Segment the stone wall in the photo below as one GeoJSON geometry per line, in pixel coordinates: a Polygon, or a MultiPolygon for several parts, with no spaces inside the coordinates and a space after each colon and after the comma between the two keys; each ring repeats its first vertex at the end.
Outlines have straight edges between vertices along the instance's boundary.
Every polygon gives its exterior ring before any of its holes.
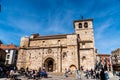
{"type": "MultiPolygon", "coordinates": [[[[21,39],[21,43],[20,48],[18,55],[18,60],[17,65],[19,70],[22,66],[24,68],[29,67],[29,69],[38,69],[44,67],[45,67],[47,70],[49,66],[47,67],[49,60],[53,61],[52,62],[53,68],[53,72],[64,72],[65,68],[70,68],[71,66],[75,68],[80,68],[78,67],[83,66],[84,69],[93,69],[95,64],[95,58],[96,56],[94,42],[94,35],[92,25],[92,21],[87,21],[88,23],[88,28],[86,29],[83,28],[81,29],[78,28],[79,21],[77,22],[75,22],[75,33],[73,34],[64,35],[52,36],[38,36],[38,35],[35,37],[24,37],[21,39]],[[47,61],[48,59],[48,63],[47,61]]],[[[84,22],[80,22],[83,24],[84,24],[84,22]]]]}

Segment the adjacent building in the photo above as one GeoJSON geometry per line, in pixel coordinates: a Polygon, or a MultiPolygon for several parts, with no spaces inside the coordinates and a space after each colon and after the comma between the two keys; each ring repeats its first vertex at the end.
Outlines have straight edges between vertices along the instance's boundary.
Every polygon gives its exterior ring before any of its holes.
{"type": "MultiPolygon", "coordinates": [[[[2,49],[0,48],[0,66],[4,65],[5,64],[6,52],[2,49]]],[[[0,39],[0,46],[2,45],[2,41],[0,39]]]]}
{"type": "Polygon", "coordinates": [[[1,66],[5,65],[6,53],[4,50],[0,48],[0,66],[1,66]]]}
{"type": "Polygon", "coordinates": [[[7,45],[1,44],[0,47],[6,54],[6,56],[4,56],[5,60],[5,65],[16,65],[17,60],[18,50],[19,48],[16,46],[12,44],[7,45]]]}
{"type": "Polygon", "coordinates": [[[112,71],[112,64],[111,55],[109,54],[97,54],[96,59],[97,57],[96,69],[101,70],[99,69],[103,68],[109,71],[112,71]]]}
{"type": "Polygon", "coordinates": [[[115,71],[120,71],[120,48],[117,49],[111,52],[112,56],[113,69],[115,71]]]}
{"type": "Polygon", "coordinates": [[[54,35],[42,36],[38,34],[32,34],[32,35],[27,37],[23,37],[21,38],[20,47],[18,55],[18,59],[17,64],[18,69],[22,68],[37,69],[45,67],[46,71],[53,72],[64,72],[65,70],[65,68],[70,68],[71,70],[75,70],[75,68],[83,68],[84,70],[89,69],[93,69],[95,68],[96,60],[95,44],[94,39],[93,19],[86,19],[84,20],[78,20],[74,21],[74,33],[72,34],[62,34],[54,35]]]}

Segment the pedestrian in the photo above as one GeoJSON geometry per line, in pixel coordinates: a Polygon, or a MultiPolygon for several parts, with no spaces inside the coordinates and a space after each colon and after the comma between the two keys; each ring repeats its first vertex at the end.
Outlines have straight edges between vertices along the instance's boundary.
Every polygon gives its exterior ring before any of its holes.
{"type": "Polygon", "coordinates": [[[65,67],[65,71],[64,76],[67,77],[68,77],[68,72],[66,68],[65,67]]]}
{"type": "Polygon", "coordinates": [[[100,80],[105,80],[105,76],[104,69],[103,67],[102,70],[100,72],[100,80]]]}
{"type": "Polygon", "coordinates": [[[90,73],[91,71],[90,77],[91,75],[91,79],[93,79],[93,74],[94,72],[92,68],[91,70],[90,73]]]}
{"type": "Polygon", "coordinates": [[[0,79],[2,77],[2,73],[3,71],[2,67],[0,67],[0,79]]]}
{"type": "Polygon", "coordinates": [[[86,75],[85,75],[88,80],[89,77],[89,72],[87,68],[86,73],[86,75]]]}
{"type": "Polygon", "coordinates": [[[14,70],[10,70],[10,74],[9,74],[11,79],[15,78],[14,77],[14,70]]]}
{"type": "Polygon", "coordinates": [[[117,71],[113,70],[113,76],[116,76],[116,72],[117,71]]]}
{"type": "Polygon", "coordinates": [[[76,68],[76,79],[80,79],[81,78],[81,74],[79,69],[76,68]]]}
{"type": "Polygon", "coordinates": [[[96,79],[99,79],[100,77],[99,71],[96,71],[96,79]]]}
{"type": "Polygon", "coordinates": [[[119,79],[120,80],[120,72],[118,73],[119,79]]]}
{"type": "Polygon", "coordinates": [[[108,71],[106,69],[104,73],[105,73],[105,80],[109,80],[109,78],[108,71]]]}

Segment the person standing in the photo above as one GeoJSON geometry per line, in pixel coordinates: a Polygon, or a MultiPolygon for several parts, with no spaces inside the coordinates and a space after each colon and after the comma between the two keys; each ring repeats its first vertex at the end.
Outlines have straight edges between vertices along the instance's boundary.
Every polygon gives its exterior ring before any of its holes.
{"type": "Polygon", "coordinates": [[[109,80],[109,78],[108,71],[106,69],[104,73],[105,73],[105,80],[109,80]]]}
{"type": "Polygon", "coordinates": [[[2,73],[3,71],[2,67],[0,67],[0,79],[2,77],[2,73]]]}
{"type": "Polygon", "coordinates": [[[88,80],[89,77],[89,72],[87,68],[86,73],[86,75],[85,75],[88,80]]]}
{"type": "Polygon", "coordinates": [[[105,80],[105,76],[104,69],[103,67],[102,70],[100,72],[100,80],[105,80]]]}
{"type": "Polygon", "coordinates": [[[120,71],[118,74],[119,80],[120,80],[120,71]]]}
{"type": "Polygon", "coordinates": [[[81,75],[80,70],[76,68],[76,79],[81,79],[81,75]]]}
{"type": "Polygon", "coordinates": [[[66,68],[65,67],[65,71],[64,76],[67,77],[68,77],[68,72],[66,68]]]}

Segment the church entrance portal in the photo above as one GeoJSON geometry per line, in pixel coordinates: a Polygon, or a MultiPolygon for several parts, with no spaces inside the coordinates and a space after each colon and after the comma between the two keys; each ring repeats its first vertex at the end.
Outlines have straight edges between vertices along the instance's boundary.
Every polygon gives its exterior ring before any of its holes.
{"type": "Polygon", "coordinates": [[[45,66],[46,71],[51,72],[53,72],[55,69],[55,63],[53,58],[47,58],[44,63],[44,68],[45,66]]]}

